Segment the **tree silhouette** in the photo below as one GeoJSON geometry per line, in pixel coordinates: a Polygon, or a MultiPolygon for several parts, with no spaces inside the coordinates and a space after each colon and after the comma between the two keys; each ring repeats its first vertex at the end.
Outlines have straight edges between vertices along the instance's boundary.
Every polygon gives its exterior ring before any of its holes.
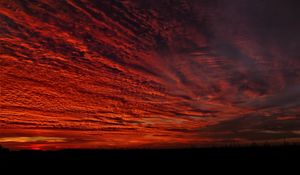
{"type": "Polygon", "coordinates": [[[6,148],[1,145],[0,146],[0,153],[7,152],[10,150],[6,148]]]}

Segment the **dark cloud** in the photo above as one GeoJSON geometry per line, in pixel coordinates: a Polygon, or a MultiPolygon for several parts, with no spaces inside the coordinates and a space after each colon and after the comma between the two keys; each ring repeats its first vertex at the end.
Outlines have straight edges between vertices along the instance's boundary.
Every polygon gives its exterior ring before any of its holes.
{"type": "Polygon", "coordinates": [[[218,124],[207,126],[199,129],[199,134],[203,136],[204,135],[218,139],[220,139],[226,142],[226,140],[237,139],[246,141],[251,142],[264,141],[264,142],[276,140],[282,140],[280,141],[291,139],[300,139],[299,131],[300,129],[300,117],[291,115],[288,120],[278,120],[278,116],[287,115],[279,113],[280,114],[275,114],[271,116],[266,116],[257,114],[253,114],[236,119],[231,120],[218,123],[218,124]]]}
{"type": "Polygon", "coordinates": [[[299,107],[300,105],[300,86],[292,86],[294,87],[289,87],[278,92],[276,94],[265,97],[258,98],[254,100],[250,100],[246,105],[255,109],[278,108],[288,108],[299,107]]]}

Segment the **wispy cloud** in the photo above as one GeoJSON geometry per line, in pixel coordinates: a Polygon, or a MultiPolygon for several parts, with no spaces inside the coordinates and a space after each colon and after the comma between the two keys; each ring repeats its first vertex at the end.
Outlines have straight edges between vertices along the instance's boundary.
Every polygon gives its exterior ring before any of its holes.
{"type": "Polygon", "coordinates": [[[23,143],[40,142],[47,142],[51,143],[58,142],[66,142],[66,138],[54,137],[45,137],[42,136],[38,137],[4,137],[0,138],[0,143],[12,142],[23,143]]]}

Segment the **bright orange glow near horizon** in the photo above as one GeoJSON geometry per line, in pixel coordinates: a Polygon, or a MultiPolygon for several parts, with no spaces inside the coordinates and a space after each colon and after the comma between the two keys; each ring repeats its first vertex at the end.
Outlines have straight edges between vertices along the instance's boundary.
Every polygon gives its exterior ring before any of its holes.
{"type": "Polygon", "coordinates": [[[27,149],[44,150],[74,148],[102,148],[106,149],[127,148],[162,148],[193,147],[233,143],[269,142],[274,143],[283,141],[300,142],[300,36],[299,11],[291,0],[284,1],[234,0],[230,2],[223,0],[200,0],[158,1],[144,0],[130,1],[70,0],[63,1],[49,0],[34,1],[8,0],[0,2],[0,128],[0,145],[13,149],[27,149]]]}

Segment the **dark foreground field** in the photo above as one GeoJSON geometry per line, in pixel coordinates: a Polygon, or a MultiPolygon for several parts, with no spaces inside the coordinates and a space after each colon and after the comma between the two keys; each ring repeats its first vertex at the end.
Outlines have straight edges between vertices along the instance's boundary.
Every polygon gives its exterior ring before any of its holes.
{"type": "Polygon", "coordinates": [[[237,147],[206,148],[188,149],[165,149],[161,150],[157,149],[153,150],[149,149],[125,150],[71,150],[49,151],[11,151],[3,149],[0,152],[0,157],[1,165],[14,164],[42,164],[54,166],[57,165],[61,166],[68,165],[84,165],[82,164],[99,166],[99,168],[104,167],[107,165],[114,165],[118,168],[118,165],[124,165],[135,166],[139,165],[154,166],[166,166],[170,165],[174,168],[183,165],[205,168],[208,165],[216,165],[214,166],[225,165],[234,168],[239,167],[240,165],[252,167],[257,166],[263,166],[272,165],[269,167],[274,168],[286,165],[292,167],[296,167],[300,159],[300,147],[296,145],[286,145],[284,146],[259,146],[237,147]]]}

